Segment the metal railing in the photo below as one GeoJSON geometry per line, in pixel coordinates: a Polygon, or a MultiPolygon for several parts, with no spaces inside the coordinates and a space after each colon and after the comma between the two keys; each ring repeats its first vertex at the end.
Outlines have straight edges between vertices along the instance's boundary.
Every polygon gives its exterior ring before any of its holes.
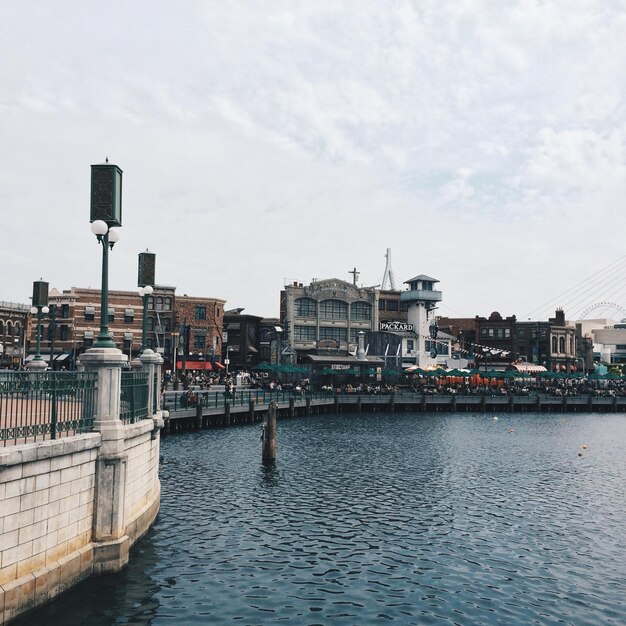
{"type": "Polygon", "coordinates": [[[39,441],[86,432],[92,429],[96,407],[96,374],[91,372],[12,372],[0,372],[0,442],[4,445],[39,441]]]}
{"type": "Polygon", "coordinates": [[[121,387],[120,418],[123,423],[128,424],[147,418],[149,414],[148,399],[148,374],[143,372],[122,371],[121,376],[121,387]]]}

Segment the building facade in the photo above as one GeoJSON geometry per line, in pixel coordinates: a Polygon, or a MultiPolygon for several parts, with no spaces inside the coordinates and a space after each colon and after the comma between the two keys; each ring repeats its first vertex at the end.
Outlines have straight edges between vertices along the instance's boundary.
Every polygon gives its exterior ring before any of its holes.
{"type": "Polygon", "coordinates": [[[27,347],[30,317],[30,306],[23,304],[0,301],[0,368],[19,368],[23,363],[27,347]]]}
{"type": "Polygon", "coordinates": [[[314,281],[307,285],[296,283],[286,286],[281,295],[281,326],[283,330],[283,341],[297,353],[299,359],[306,354],[348,353],[356,351],[359,331],[368,332],[378,329],[378,291],[373,288],[360,287],[342,280],[334,278],[325,280],[314,281]]]}

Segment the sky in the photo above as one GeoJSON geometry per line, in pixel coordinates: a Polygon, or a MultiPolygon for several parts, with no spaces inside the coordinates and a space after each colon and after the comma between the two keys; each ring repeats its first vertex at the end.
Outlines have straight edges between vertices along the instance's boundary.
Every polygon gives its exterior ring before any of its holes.
{"type": "MultiPolygon", "coordinates": [[[[124,171],[121,239],[109,256],[109,288],[136,290],[138,253],[147,249],[156,254],[156,284],[176,286],[177,293],[225,299],[227,309],[242,307],[252,315],[279,316],[279,294],[284,284],[336,277],[350,282],[356,266],[362,286],[381,284],[389,247],[397,286],[420,273],[439,279],[443,297],[440,313],[447,316],[516,315],[522,319],[546,303],[559,307],[558,295],[625,254],[626,216],[626,1],[610,0],[439,0],[193,1],[0,0],[0,200],[2,220],[0,251],[0,300],[28,303],[34,280],[43,279],[56,289],[101,286],[101,252],[89,224],[90,165],[109,159],[124,171]]],[[[600,295],[626,301],[623,292],[600,295]]]]}

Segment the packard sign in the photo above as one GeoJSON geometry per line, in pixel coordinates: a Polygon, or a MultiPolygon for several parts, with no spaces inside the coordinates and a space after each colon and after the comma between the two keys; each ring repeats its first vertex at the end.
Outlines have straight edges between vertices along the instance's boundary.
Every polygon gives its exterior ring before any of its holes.
{"type": "Polygon", "coordinates": [[[396,321],[384,322],[380,321],[379,324],[379,331],[398,332],[412,332],[414,329],[414,325],[409,323],[396,321]]]}

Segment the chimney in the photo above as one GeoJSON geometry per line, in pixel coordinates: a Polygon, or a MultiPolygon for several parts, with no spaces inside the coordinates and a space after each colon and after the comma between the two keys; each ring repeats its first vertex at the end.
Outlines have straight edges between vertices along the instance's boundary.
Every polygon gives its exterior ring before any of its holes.
{"type": "Polygon", "coordinates": [[[555,314],[555,319],[556,325],[563,326],[565,325],[565,316],[564,312],[562,308],[557,308],[555,314]]]}
{"type": "Polygon", "coordinates": [[[364,341],[365,334],[363,331],[359,331],[358,336],[358,345],[356,354],[356,358],[361,361],[367,361],[365,350],[364,341]]]}

